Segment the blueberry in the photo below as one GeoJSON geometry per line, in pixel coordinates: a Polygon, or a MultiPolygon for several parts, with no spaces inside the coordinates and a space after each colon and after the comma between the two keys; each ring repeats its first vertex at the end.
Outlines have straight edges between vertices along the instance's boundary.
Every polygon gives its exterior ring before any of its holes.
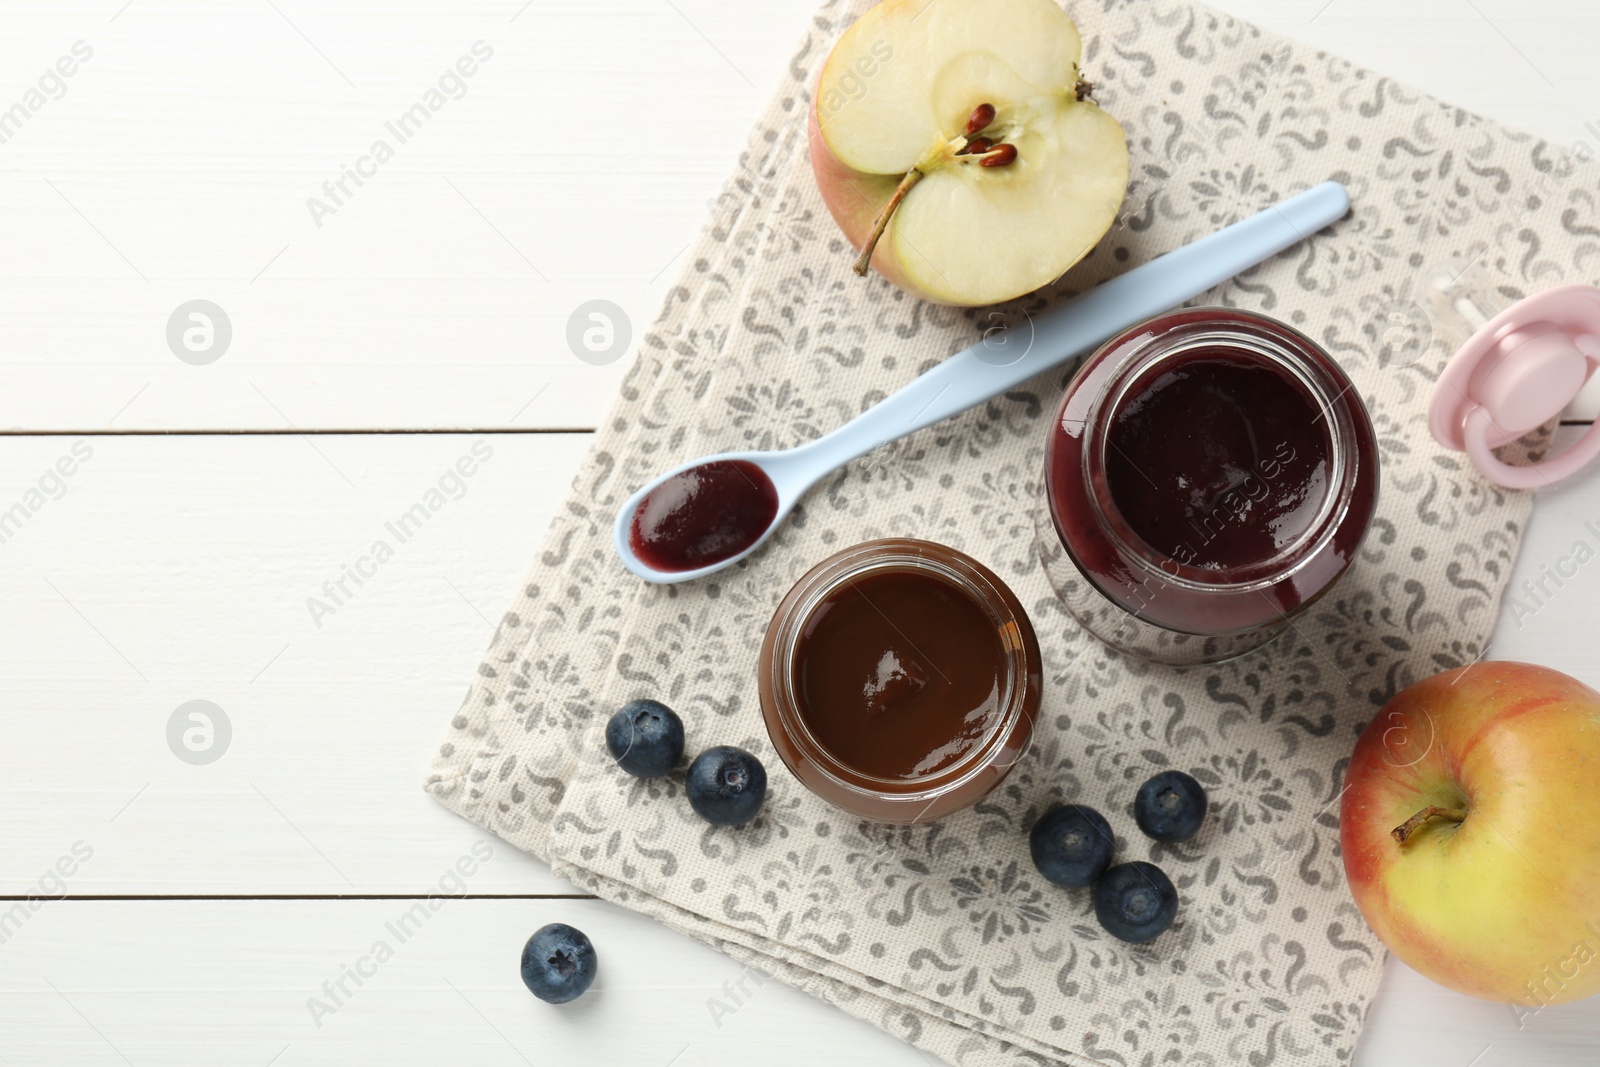
{"type": "Polygon", "coordinates": [[[1171,925],[1176,914],[1178,902],[1175,887],[1161,869],[1147,862],[1135,861],[1110,867],[1095,884],[1093,893],[1096,916],[1101,926],[1113,936],[1130,943],[1142,943],[1152,940],[1171,925]]]}
{"type": "Polygon", "coordinates": [[[671,771],[682,755],[685,737],[683,724],[677,714],[664,704],[653,700],[633,700],[617,711],[607,723],[606,742],[608,749],[623,771],[633,776],[647,778],[663,776],[671,771]]]}
{"type": "Polygon", "coordinates": [[[1207,809],[1207,796],[1202,786],[1191,776],[1180,771],[1168,770],[1155,775],[1141,786],[1135,799],[1134,810],[1136,822],[1144,833],[1155,840],[1167,842],[1184,841],[1194,836],[1203,822],[1207,809]]]}
{"type": "Polygon", "coordinates": [[[582,995],[592,984],[597,972],[597,957],[593,944],[584,933],[566,924],[552,923],[541,928],[532,935],[523,948],[520,967],[522,980],[530,991],[541,1000],[554,1004],[566,1003],[582,995]]]}
{"type": "Polygon", "coordinates": [[[715,825],[742,826],[756,817],[762,805],[766,789],[766,772],[757,757],[741,749],[730,746],[717,746],[702,753],[692,762],[687,775],[686,790],[690,804],[699,815],[715,825]]]}
{"type": "Polygon", "coordinates": [[[1096,810],[1082,805],[1070,805],[1051,810],[1035,822],[1030,837],[1030,848],[1034,864],[1044,878],[1056,884],[1069,887],[1085,887],[1098,879],[1110,864],[1113,848],[1113,837],[1107,820],[1096,810]]]}

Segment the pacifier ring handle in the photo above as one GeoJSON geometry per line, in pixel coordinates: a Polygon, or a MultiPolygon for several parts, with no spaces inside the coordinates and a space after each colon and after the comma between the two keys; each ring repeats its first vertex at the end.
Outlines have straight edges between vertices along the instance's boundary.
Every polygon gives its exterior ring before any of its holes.
{"type": "Polygon", "coordinates": [[[1494,484],[1515,489],[1538,489],[1570,476],[1600,454],[1600,424],[1563,452],[1529,466],[1511,466],[1492,454],[1568,408],[1600,363],[1600,287],[1568,284],[1528,296],[1482,325],[1445,365],[1435,383],[1428,410],[1429,428],[1435,440],[1450,450],[1465,451],[1479,471],[1494,484]]]}
{"type": "Polygon", "coordinates": [[[1478,405],[1465,420],[1463,432],[1467,453],[1481,473],[1495,484],[1512,489],[1536,489],[1550,485],[1575,473],[1600,453],[1600,422],[1593,425],[1576,444],[1554,457],[1528,466],[1514,466],[1504,462],[1494,455],[1488,440],[1494,424],[1487,410],[1478,405]]]}

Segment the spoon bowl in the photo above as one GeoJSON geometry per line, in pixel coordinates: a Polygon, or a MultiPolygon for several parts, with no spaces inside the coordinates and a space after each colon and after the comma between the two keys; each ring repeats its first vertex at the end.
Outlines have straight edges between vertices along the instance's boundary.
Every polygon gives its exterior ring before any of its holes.
{"type": "Polygon", "coordinates": [[[806,462],[808,445],[791,450],[729,452],[699,458],[664,472],[632,494],[619,509],[614,524],[614,543],[618,556],[630,572],[651,582],[669,584],[691,581],[732,565],[754,553],[768,539],[814,482],[832,468],[815,469],[815,463],[806,462]],[[761,469],[772,482],[778,497],[777,511],[765,530],[748,546],[734,555],[699,568],[679,571],[659,570],[639,559],[631,542],[633,520],[643,500],[663,483],[687,471],[710,464],[728,461],[743,461],[761,469]]]}

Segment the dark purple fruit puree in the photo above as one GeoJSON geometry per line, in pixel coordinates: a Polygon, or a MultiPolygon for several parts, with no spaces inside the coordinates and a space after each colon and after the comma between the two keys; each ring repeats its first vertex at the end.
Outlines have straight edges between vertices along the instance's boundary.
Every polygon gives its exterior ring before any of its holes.
{"type": "Polygon", "coordinates": [[[1228,647],[1248,648],[1248,635],[1268,633],[1323,594],[1352,562],[1373,516],[1378,484],[1378,449],[1370,421],[1348,378],[1318,345],[1286,324],[1234,308],[1183,308],[1132,327],[1091,355],[1068,386],[1047,446],[1046,487],[1051,523],[1076,570],[1103,599],[1079,606],[1079,621],[1131,641],[1112,607],[1178,634],[1241,638],[1228,647]]]}
{"type": "Polygon", "coordinates": [[[732,558],[756,543],[770,526],[778,511],[778,492],[770,478],[755,464],[741,460],[719,460],[696,466],[669,477],[644,497],[636,509],[628,541],[636,557],[647,566],[660,572],[680,572],[696,570],[732,558]]]}
{"type": "Polygon", "coordinates": [[[1237,357],[1222,347],[1188,354],[1179,365],[1163,367],[1146,382],[1137,383],[1109,428],[1106,477],[1116,506],[1132,530],[1152,548],[1185,564],[1211,569],[1231,569],[1268,561],[1302,537],[1315,521],[1328,493],[1329,444],[1326,426],[1310,397],[1281,372],[1237,357]]]}

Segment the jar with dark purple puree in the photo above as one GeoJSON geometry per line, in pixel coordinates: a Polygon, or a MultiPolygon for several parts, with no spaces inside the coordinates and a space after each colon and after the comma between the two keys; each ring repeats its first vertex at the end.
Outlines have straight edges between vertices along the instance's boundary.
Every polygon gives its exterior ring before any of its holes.
{"type": "Polygon", "coordinates": [[[1344,372],[1313,340],[1271,318],[1230,308],[1193,308],[1157,316],[1111,339],[1088,359],[1068,386],[1046,448],[1045,488],[1050,526],[1040,530],[1040,552],[1057,594],[1086,629],[1113,647],[1149,659],[1178,665],[1219,661],[1253,650],[1277,636],[1337,581],[1354,559],[1374,514],[1378,485],[1378,448],[1368,414],[1344,372]]]}
{"type": "Polygon", "coordinates": [[[768,733],[781,759],[798,780],[818,796],[846,812],[884,823],[923,823],[969,806],[998,785],[1026,749],[1042,691],[1042,663],[1033,628],[1016,596],[988,569],[955,549],[925,541],[894,539],[862,543],[828,558],[800,579],[780,604],[766,632],[760,659],[759,693],[768,733]]]}

